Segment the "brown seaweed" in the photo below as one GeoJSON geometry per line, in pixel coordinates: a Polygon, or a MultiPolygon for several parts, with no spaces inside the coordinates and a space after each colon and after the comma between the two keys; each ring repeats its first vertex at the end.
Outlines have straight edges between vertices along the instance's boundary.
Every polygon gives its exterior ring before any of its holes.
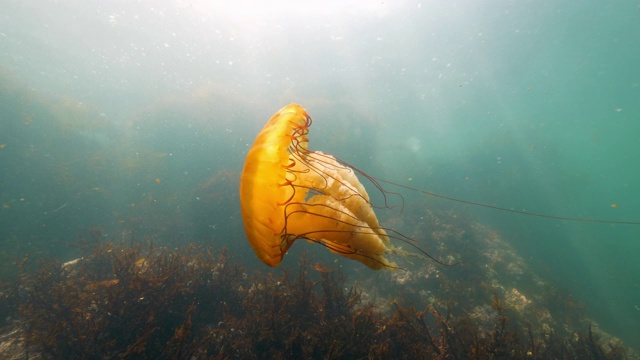
{"type": "Polygon", "coordinates": [[[272,359],[295,358],[324,359],[472,359],[501,358],[542,359],[623,359],[628,357],[620,343],[603,343],[590,327],[564,338],[548,330],[535,329],[510,320],[505,302],[496,295],[490,305],[495,313],[491,326],[483,326],[458,310],[426,303],[423,310],[395,303],[390,313],[385,313],[362,300],[360,289],[346,286],[343,273],[320,264],[312,266],[306,257],[301,257],[296,274],[247,273],[243,267],[232,262],[225,250],[218,253],[193,245],[180,249],[154,247],[152,240],[136,245],[105,243],[92,247],[92,253],[73,262],[62,264],[52,261],[39,263],[35,272],[22,275],[4,302],[18,310],[18,327],[23,338],[23,359],[35,354],[45,359],[72,358],[114,359],[119,358],[190,359],[272,359]]]}

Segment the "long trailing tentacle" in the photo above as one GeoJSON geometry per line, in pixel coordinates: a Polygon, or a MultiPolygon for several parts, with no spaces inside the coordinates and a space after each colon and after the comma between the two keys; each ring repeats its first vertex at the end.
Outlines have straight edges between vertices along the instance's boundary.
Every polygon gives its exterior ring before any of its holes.
{"type": "Polygon", "coordinates": [[[350,213],[324,204],[313,204],[293,202],[298,188],[318,194],[326,194],[333,197],[338,202],[345,201],[353,197],[358,197],[374,208],[380,207],[373,205],[368,197],[360,193],[354,185],[326,171],[327,168],[345,171],[360,175],[370,181],[382,195],[384,200],[384,207],[390,208],[388,196],[392,195],[400,197],[404,209],[404,198],[398,193],[385,190],[377,179],[354,167],[348,163],[332,156],[317,152],[313,152],[308,149],[308,142],[309,127],[313,121],[306,115],[304,124],[292,123],[291,141],[287,150],[289,154],[290,163],[283,166],[287,174],[285,183],[278,185],[292,187],[292,195],[285,201],[278,204],[284,207],[285,219],[281,235],[280,249],[284,252],[289,248],[296,239],[301,238],[320,244],[337,253],[360,256],[374,261],[388,267],[397,268],[384,263],[375,257],[384,254],[371,254],[347,244],[334,243],[324,239],[319,239],[312,235],[320,233],[357,233],[375,236],[383,236],[400,241],[414,248],[426,257],[443,266],[452,266],[457,264],[447,264],[429,254],[416,245],[414,240],[395,230],[380,227],[372,228],[368,225],[362,225],[362,221],[350,213]],[[299,234],[289,234],[288,229],[289,218],[296,213],[302,213],[333,220],[348,226],[351,230],[320,229],[299,234]],[[304,205],[305,209],[312,209],[316,207],[328,207],[334,212],[341,214],[341,219],[309,210],[289,210],[291,205],[304,205]],[[327,194],[329,185],[328,177],[347,189],[340,198],[335,194],[327,194]],[[299,181],[301,175],[314,171],[316,179],[323,179],[324,183],[320,184],[307,185],[299,181]],[[388,235],[380,235],[379,230],[384,230],[388,235]],[[296,166],[303,163],[305,166],[296,166]]]}
{"type": "Polygon", "coordinates": [[[433,197],[474,206],[482,207],[505,212],[550,219],[576,222],[599,223],[618,225],[640,225],[640,221],[621,221],[601,219],[591,218],[565,217],[525,211],[507,208],[476,202],[455,198],[423,190],[393,182],[381,179],[377,179],[377,181],[420,193],[433,197]]]}
{"type": "MultiPolygon", "coordinates": [[[[400,241],[410,246],[438,264],[446,267],[455,266],[463,262],[446,263],[434,257],[415,244],[415,240],[407,236],[396,230],[384,227],[370,228],[372,227],[362,225],[359,219],[351,214],[342,210],[336,209],[324,204],[304,204],[306,208],[323,207],[344,215],[353,220],[352,222],[335,218],[331,216],[307,210],[296,210],[289,212],[285,210],[285,225],[291,215],[298,213],[310,214],[317,217],[328,219],[339,223],[348,225],[355,229],[346,230],[321,229],[298,234],[294,234],[299,238],[303,238],[317,242],[320,240],[313,240],[311,235],[318,233],[352,233],[356,232],[361,234],[377,236],[382,236],[374,230],[385,230],[387,237],[400,241]]],[[[353,254],[364,255],[365,253],[347,244],[340,244],[346,247],[353,249],[353,254]]],[[[302,205],[300,204],[292,203],[289,205],[302,205]]],[[[382,254],[373,254],[376,255],[384,255],[382,254]]]]}

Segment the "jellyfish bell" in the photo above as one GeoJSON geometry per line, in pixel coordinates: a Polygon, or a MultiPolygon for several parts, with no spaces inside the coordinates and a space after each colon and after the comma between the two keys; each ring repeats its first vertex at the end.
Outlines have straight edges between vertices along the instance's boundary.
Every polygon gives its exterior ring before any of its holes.
{"type": "Polygon", "coordinates": [[[306,239],[324,246],[334,253],[360,262],[373,269],[396,268],[396,264],[388,260],[386,255],[394,253],[406,253],[393,245],[387,232],[379,223],[366,190],[356,175],[357,171],[331,155],[308,149],[308,136],[311,119],[305,110],[297,104],[290,104],[278,111],[269,121],[257,137],[247,156],[240,182],[240,195],[242,215],[248,240],[261,261],[270,266],[278,266],[289,247],[298,239],[306,239]]]}
{"type": "Polygon", "coordinates": [[[284,255],[297,239],[305,239],[322,245],[337,254],[360,262],[373,269],[393,269],[399,267],[386,256],[393,254],[431,259],[442,265],[456,265],[443,263],[415,245],[413,240],[392,229],[381,227],[366,190],[359,180],[357,174],[364,176],[385,195],[385,191],[379,184],[384,183],[452,201],[520,214],[561,220],[631,225],[640,225],[640,222],[560,217],[498,207],[449,197],[374,178],[329,154],[308,149],[308,137],[311,120],[305,109],[296,104],[290,104],[279,110],[262,129],[248,153],[240,181],[240,201],[246,235],[258,258],[269,266],[278,266],[284,255]],[[392,238],[414,248],[417,252],[406,252],[392,243],[392,238]]]}

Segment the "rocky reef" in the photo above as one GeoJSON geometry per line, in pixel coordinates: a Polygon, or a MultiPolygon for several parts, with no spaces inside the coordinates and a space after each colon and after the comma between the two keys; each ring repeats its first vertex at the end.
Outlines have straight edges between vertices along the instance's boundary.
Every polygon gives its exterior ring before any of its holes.
{"type": "Polygon", "coordinates": [[[349,286],[342,272],[302,257],[295,272],[251,273],[228,256],[226,251],[215,251],[195,245],[174,249],[154,245],[150,239],[134,244],[102,242],[87,246],[85,255],[71,262],[42,261],[31,271],[24,270],[16,282],[3,285],[1,295],[4,322],[0,355],[6,359],[115,358],[192,359],[272,359],[293,358],[324,359],[484,359],[488,358],[531,359],[621,359],[633,357],[620,341],[604,337],[587,322],[573,322],[580,328],[558,331],[558,320],[544,308],[545,295],[530,295],[530,290],[491,280],[490,274],[500,266],[510,266],[511,262],[503,262],[488,248],[485,257],[496,259],[481,276],[485,282],[470,290],[469,283],[441,278],[455,276],[446,272],[468,271],[469,266],[444,270],[434,267],[422,272],[392,271],[386,273],[390,281],[407,289],[402,301],[375,296],[378,286],[349,286]],[[437,297],[428,289],[445,290],[437,297]]]}

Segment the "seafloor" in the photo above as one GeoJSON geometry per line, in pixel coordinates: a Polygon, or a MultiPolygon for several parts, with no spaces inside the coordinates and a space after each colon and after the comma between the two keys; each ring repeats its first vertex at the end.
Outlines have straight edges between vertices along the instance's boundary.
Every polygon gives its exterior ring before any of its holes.
{"type": "Polygon", "coordinates": [[[445,267],[423,259],[405,258],[407,270],[377,271],[374,276],[350,275],[348,280],[342,271],[302,256],[295,272],[251,272],[228,256],[226,251],[214,251],[195,244],[176,250],[156,245],[148,238],[132,243],[104,241],[104,235],[94,232],[79,241],[83,256],[71,262],[25,260],[19,264],[19,275],[15,282],[3,284],[1,293],[3,326],[0,349],[2,359],[123,358],[168,359],[359,359],[551,359],[615,359],[638,358],[637,353],[616,338],[604,332],[586,316],[585,305],[540,278],[499,234],[473,222],[463,221],[454,214],[425,211],[422,223],[412,225],[419,231],[429,231],[429,238],[436,242],[440,253],[449,254],[445,262],[464,261],[460,265],[445,267]]]}

